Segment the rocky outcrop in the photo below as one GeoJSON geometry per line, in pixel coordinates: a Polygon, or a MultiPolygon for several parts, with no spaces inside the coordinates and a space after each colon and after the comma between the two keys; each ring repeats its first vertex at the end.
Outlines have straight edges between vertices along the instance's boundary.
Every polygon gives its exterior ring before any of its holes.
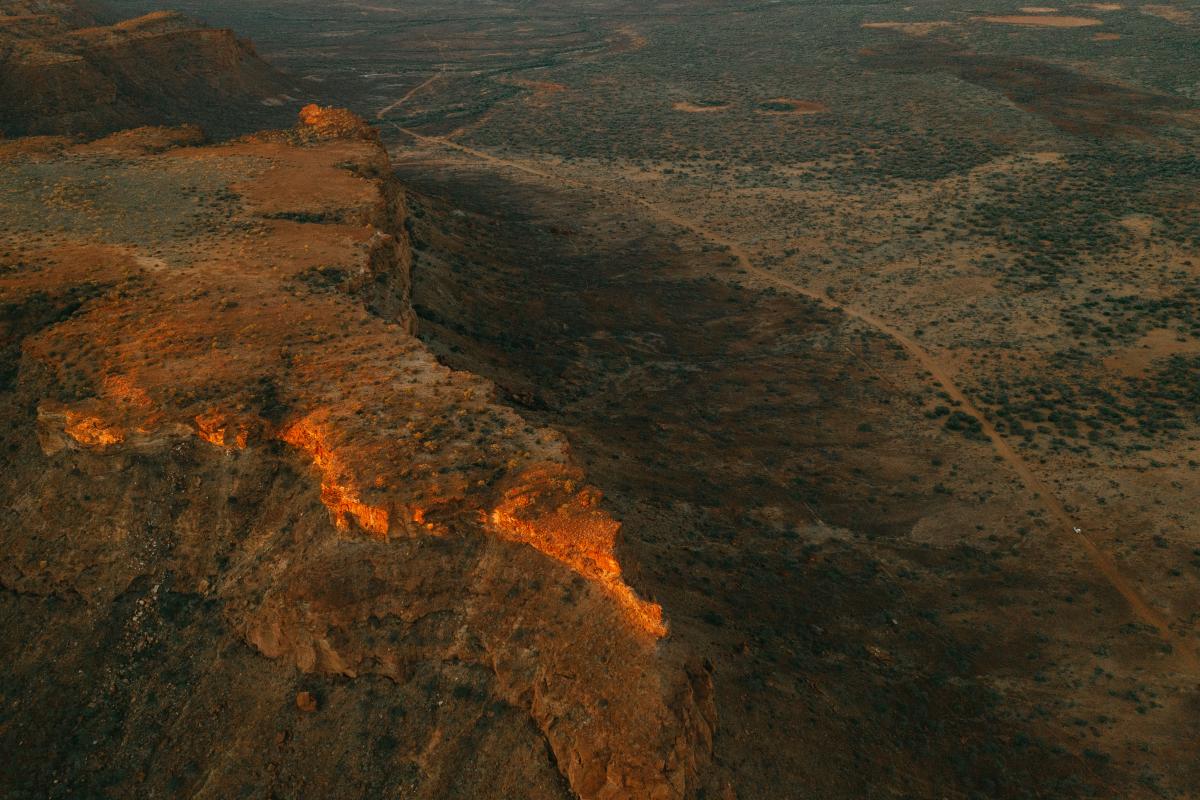
{"type": "Polygon", "coordinates": [[[22,21],[34,20],[39,22],[52,21],[56,24],[74,27],[94,26],[102,23],[108,14],[101,4],[87,0],[0,0],[0,19],[8,18],[5,24],[18,24],[22,21]]]}
{"type": "Polygon", "coordinates": [[[94,135],[145,124],[199,123],[212,133],[223,136],[279,122],[282,114],[292,113],[291,83],[259,58],[251,45],[227,30],[206,28],[182,15],[163,11],[108,26],[95,24],[95,16],[75,3],[32,3],[20,1],[0,4],[0,132],[6,135],[51,134],[94,135]]]}
{"type": "Polygon", "coordinates": [[[326,796],[503,797],[665,800],[688,797],[711,748],[714,714],[709,671],[672,642],[662,609],[627,583],[617,551],[618,528],[554,431],[535,428],[492,398],[493,387],[481,379],[445,368],[414,338],[402,189],[391,179],[385,152],[361,121],[329,109],[306,109],[300,128],[217,146],[162,149],[163,132],[146,131],[152,145],[138,151],[128,134],[104,142],[8,155],[8,171],[33,189],[0,197],[1,218],[40,216],[44,231],[6,230],[0,245],[0,289],[10,376],[1,394],[0,627],[9,642],[28,638],[27,620],[44,620],[20,653],[7,655],[0,749],[20,755],[0,776],[8,796],[169,793],[202,796],[265,795],[280,777],[326,796]],[[350,720],[368,690],[376,698],[405,698],[403,719],[350,720]],[[182,197],[149,212],[124,201],[166,186],[182,197]],[[187,741],[159,747],[162,719],[190,719],[187,741]],[[351,786],[351,775],[375,771],[404,784],[351,786]],[[51,758],[34,757],[65,729],[80,731],[51,758]],[[273,729],[275,745],[253,744],[246,732],[273,729]],[[378,742],[387,752],[387,767],[365,767],[378,742]],[[91,161],[103,162],[105,181],[86,181],[91,161]],[[206,691],[176,691],[177,672],[206,691]],[[270,705],[236,698],[279,696],[270,705]],[[292,735],[314,744],[288,750],[292,735]]]}

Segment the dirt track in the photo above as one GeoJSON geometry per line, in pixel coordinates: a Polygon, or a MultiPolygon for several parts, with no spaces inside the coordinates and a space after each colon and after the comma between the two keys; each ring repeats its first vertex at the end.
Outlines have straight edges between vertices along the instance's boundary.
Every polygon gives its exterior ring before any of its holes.
{"type": "Polygon", "coordinates": [[[387,114],[403,105],[414,96],[444,76],[446,70],[440,70],[432,75],[424,81],[411,89],[404,95],[394,102],[380,109],[376,114],[376,120],[383,120],[387,114]]]}
{"type": "Polygon", "coordinates": [[[1137,619],[1155,629],[1162,640],[1170,645],[1181,667],[1191,674],[1200,674],[1200,656],[1192,644],[1173,630],[1165,617],[1151,606],[1108,553],[1099,547],[1084,530],[1083,522],[1073,517],[1047,484],[1035,474],[1029,464],[955,383],[953,368],[906,334],[866,310],[838,302],[822,290],[801,285],[756,266],[747,250],[738,243],[694,221],[636,195],[591,184],[554,174],[523,163],[505,159],[442,137],[424,135],[391,123],[398,131],[423,143],[450,148],[482,161],[576,188],[604,194],[641,206],[659,218],[726,248],[746,273],[761,282],[811,299],[828,309],[840,312],[895,340],[927,370],[962,412],[975,417],[997,454],[1009,465],[1062,531],[1073,539],[1103,577],[1124,599],[1137,619]]]}

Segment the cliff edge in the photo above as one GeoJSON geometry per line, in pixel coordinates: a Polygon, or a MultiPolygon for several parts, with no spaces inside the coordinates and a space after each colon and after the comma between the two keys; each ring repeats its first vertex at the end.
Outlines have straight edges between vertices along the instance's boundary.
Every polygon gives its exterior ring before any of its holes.
{"type": "Polygon", "coordinates": [[[22,0],[0,0],[0,134],[7,136],[40,134],[93,136],[146,124],[198,123],[212,134],[223,137],[283,123],[295,111],[292,82],[259,58],[251,44],[224,29],[212,29],[174,12],[158,12],[110,25],[102,25],[94,13],[77,3],[22,0]]]}
{"type": "Polygon", "coordinates": [[[618,530],[555,432],[536,428],[493,400],[488,382],[441,366],[414,336],[403,193],[371,128],[347,113],[310,107],[295,129],[199,148],[192,130],[142,129],[83,145],[46,137],[0,144],[0,204],[0,431],[0,630],[8,643],[0,708],[0,792],[9,797],[128,796],[354,796],[663,799],[688,797],[711,747],[714,716],[709,672],[671,643],[661,609],[628,585],[615,549],[618,530]]]}

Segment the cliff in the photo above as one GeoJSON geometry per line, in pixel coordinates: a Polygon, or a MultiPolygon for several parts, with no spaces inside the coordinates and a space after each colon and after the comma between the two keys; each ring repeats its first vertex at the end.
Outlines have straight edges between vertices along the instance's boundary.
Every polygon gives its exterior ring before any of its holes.
{"type": "Polygon", "coordinates": [[[251,45],[227,30],[206,28],[182,15],[164,11],[111,25],[100,25],[95,14],[77,4],[10,0],[0,3],[0,133],[9,136],[33,134],[72,134],[95,135],[146,124],[198,123],[215,135],[228,136],[279,122],[294,111],[291,82],[259,58],[251,45]]]}
{"type": "Polygon", "coordinates": [[[709,674],[672,643],[660,608],[628,586],[615,549],[619,525],[605,513],[556,432],[535,428],[493,400],[488,382],[441,366],[414,336],[403,193],[371,128],[344,112],[308,108],[299,128],[208,147],[191,146],[192,130],[144,129],[81,145],[54,138],[19,140],[0,147],[6,177],[0,195],[0,320],[0,629],[6,642],[0,721],[0,793],[8,797],[143,796],[313,796],[683,798],[710,750],[714,717],[709,674]]]}

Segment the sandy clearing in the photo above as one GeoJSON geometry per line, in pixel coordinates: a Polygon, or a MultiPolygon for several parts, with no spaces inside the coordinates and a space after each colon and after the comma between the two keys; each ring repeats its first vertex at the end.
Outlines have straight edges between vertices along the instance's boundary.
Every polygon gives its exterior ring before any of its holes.
{"type": "Polygon", "coordinates": [[[1188,25],[1192,23],[1194,19],[1194,15],[1191,11],[1168,5],[1154,4],[1140,6],[1139,10],[1144,14],[1157,17],[1177,25],[1188,25]]]}
{"type": "Polygon", "coordinates": [[[1009,16],[993,16],[975,17],[974,20],[990,23],[1034,27],[1059,28],[1073,28],[1095,26],[1104,24],[1101,20],[1087,17],[1035,15],[1011,15],[1009,16]]]}
{"type": "Polygon", "coordinates": [[[1181,341],[1176,332],[1165,328],[1158,328],[1150,331],[1130,346],[1114,353],[1103,361],[1105,368],[1113,372],[1128,377],[1146,377],[1154,362],[1174,355],[1189,355],[1200,354],[1200,341],[1188,338],[1181,341]]]}
{"type": "Polygon", "coordinates": [[[1157,222],[1155,218],[1151,216],[1143,214],[1132,214],[1124,217],[1120,220],[1119,224],[1126,229],[1135,235],[1142,238],[1147,238],[1152,235],[1157,222]]]}
{"type": "Polygon", "coordinates": [[[777,115],[807,115],[827,112],[830,108],[818,102],[791,98],[773,98],[762,102],[757,109],[758,113],[777,115]]]}
{"type": "Polygon", "coordinates": [[[507,83],[540,92],[558,93],[567,91],[567,85],[557,82],[517,79],[510,79],[507,83]]]}
{"type": "Polygon", "coordinates": [[[514,78],[508,78],[499,82],[521,88],[529,92],[525,100],[530,106],[544,107],[549,103],[552,96],[568,92],[568,87],[564,84],[556,82],[514,78]]]}
{"type": "Polygon", "coordinates": [[[622,25],[615,28],[615,31],[626,39],[625,48],[627,52],[633,52],[644,49],[648,44],[648,39],[639,31],[635,28],[629,25],[622,25]]]}
{"type": "Polygon", "coordinates": [[[946,28],[956,27],[954,23],[946,21],[910,22],[891,21],[863,23],[861,27],[871,29],[895,30],[912,36],[923,37],[946,28]]]}
{"type": "Polygon", "coordinates": [[[1095,33],[1091,38],[1092,41],[1101,42],[1108,42],[1120,40],[1123,37],[1119,34],[1108,32],[1095,33]]]}
{"type": "Polygon", "coordinates": [[[708,113],[724,111],[730,107],[729,104],[697,104],[685,101],[673,103],[672,107],[674,110],[689,113],[708,113]]]}
{"type": "Polygon", "coordinates": [[[1051,7],[1029,6],[1031,7],[1022,7],[1018,9],[1025,14],[1051,14],[1060,11],[1057,8],[1051,7]]]}

